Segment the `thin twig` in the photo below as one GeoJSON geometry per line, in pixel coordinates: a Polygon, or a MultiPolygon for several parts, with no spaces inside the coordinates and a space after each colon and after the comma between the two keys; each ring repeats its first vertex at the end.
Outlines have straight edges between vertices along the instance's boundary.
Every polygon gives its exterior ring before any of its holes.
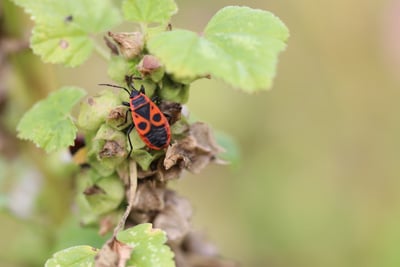
{"type": "Polygon", "coordinates": [[[125,211],[118,224],[114,229],[113,238],[115,238],[119,231],[123,229],[125,225],[125,223],[129,215],[132,208],[135,195],[137,187],[137,170],[136,163],[134,160],[130,160],[129,165],[129,186],[128,201],[128,205],[125,211]]]}

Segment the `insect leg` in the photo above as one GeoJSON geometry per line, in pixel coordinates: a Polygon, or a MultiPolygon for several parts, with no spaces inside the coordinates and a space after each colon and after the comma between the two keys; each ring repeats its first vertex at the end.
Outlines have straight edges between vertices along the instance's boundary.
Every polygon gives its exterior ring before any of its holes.
{"type": "Polygon", "coordinates": [[[130,111],[130,109],[128,109],[125,114],[125,119],[123,123],[119,125],[116,126],[119,127],[127,123],[128,118],[128,114],[130,111]]]}
{"type": "Polygon", "coordinates": [[[130,125],[128,131],[127,129],[127,134],[130,147],[130,150],[128,154],[127,158],[129,158],[133,149],[133,146],[130,138],[130,134],[134,128],[135,126],[132,122],[131,127],[130,125]]]}
{"type": "Polygon", "coordinates": [[[128,86],[132,91],[132,89],[136,90],[134,84],[133,80],[144,80],[140,77],[136,77],[132,75],[128,76],[130,75],[126,75],[125,77],[125,81],[128,86]]]}
{"type": "Polygon", "coordinates": [[[158,105],[160,104],[160,100],[159,96],[154,94],[151,99],[152,101],[153,102],[158,105]]]}

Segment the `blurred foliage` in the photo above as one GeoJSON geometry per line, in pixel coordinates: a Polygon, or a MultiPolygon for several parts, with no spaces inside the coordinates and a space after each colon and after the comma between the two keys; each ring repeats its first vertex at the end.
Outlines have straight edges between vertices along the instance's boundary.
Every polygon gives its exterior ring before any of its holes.
{"type": "MultiPolygon", "coordinates": [[[[174,27],[184,27],[200,31],[215,12],[224,6],[236,4],[269,10],[278,15],[292,31],[287,50],[281,57],[276,79],[272,91],[251,96],[228,88],[219,81],[203,80],[195,82],[190,90],[189,109],[197,118],[208,122],[236,139],[241,148],[241,160],[236,168],[221,166],[210,167],[200,175],[179,181],[179,191],[190,198],[196,210],[195,224],[217,243],[225,257],[237,259],[244,266],[314,267],[379,266],[399,266],[400,220],[400,186],[398,157],[400,129],[399,104],[400,42],[396,43],[400,23],[396,18],[400,12],[398,0],[374,1],[327,1],[295,0],[267,1],[256,0],[177,1],[181,12],[172,19],[174,27]]],[[[27,53],[12,58],[12,62],[21,65],[7,81],[11,102],[1,116],[1,122],[7,121],[7,130],[14,134],[18,117],[35,101],[46,95],[47,88],[55,88],[51,73],[55,73],[58,85],[73,84],[96,91],[98,82],[106,82],[106,67],[97,57],[77,69],[54,68],[46,72],[46,79],[38,73],[39,69],[49,69],[48,65],[26,61],[26,57],[36,59],[27,53]],[[29,75],[30,83],[37,91],[22,91],[17,78],[22,72],[29,75]]],[[[35,230],[35,224],[26,224],[2,214],[0,220],[0,232],[2,236],[0,262],[6,267],[41,266],[40,259],[28,259],[29,264],[10,262],[5,252],[20,240],[19,233],[39,251],[32,255],[38,258],[57,242],[46,238],[51,235],[52,228],[35,230]],[[48,232],[39,237],[40,231],[48,232]]],[[[50,159],[32,156],[40,153],[25,142],[15,141],[13,148],[14,161],[29,156],[20,152],[28,146],[28,154],[38,162],[45,180],[56,186],[69,186],[67,182],[39,163],[50,159]]],[[[69,196],[54,196],[47,190],[37,205],[42,213],[41,220],[59,221],[60,213],[51,209],[52,205],[45,200],[62,201],[68,207],[69,196]]],[[[21,180],[22,173],[9,172],[8,179],[3,179],[1,191],[15,187],[9,182],[21,180]]],[[[12,165],[8,161],[0,167],[12,165]]]]}

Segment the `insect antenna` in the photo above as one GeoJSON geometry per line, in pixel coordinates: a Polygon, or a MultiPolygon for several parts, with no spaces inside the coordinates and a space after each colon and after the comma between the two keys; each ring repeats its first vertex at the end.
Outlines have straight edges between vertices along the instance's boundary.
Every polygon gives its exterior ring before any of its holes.
{"type": "Polygon", "coordinates": [[[132,89],[137,90],[134,85],[134,80],[142,80],[144,79],[138,76],[128,75],[125,76],[125,81],[130,89],[132,89]]]}
{"type": "Polygon", "coordinates": [[[128,89],[124,87],[110,84],[99,84],[97,85],[103,86],[107,86],[117,88],[118,88],[125,90],[130,96],[130,93],[128,89]]]}

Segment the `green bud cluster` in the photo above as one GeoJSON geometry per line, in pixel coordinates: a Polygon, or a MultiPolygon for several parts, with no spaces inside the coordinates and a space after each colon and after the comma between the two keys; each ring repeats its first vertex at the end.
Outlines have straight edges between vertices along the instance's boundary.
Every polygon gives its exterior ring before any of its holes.
{"type": "MultiPolygon", "coordinates": [[[[95,188],[94,193],[80,195],[78,201],[83,217],[83,223],[92,223],[98,221],[107,214],[116,210],[124,197],[123,185],[117,175],[126,163],[130,147],[125,130],[132,124],[131,115],[128,111],[129,107],[122,105],[122,102],[129,102],[129,96],[124,89],[118,91],[110,87],[87,99],[81,105],[78,120],[78,125],[86,139],[87,164],[91,169],[84,169],[78,177],[81,189],[86,193],[87,188],[95,188]],[[111,183],[111,186],[107,186],[107,191],[103,190],[104,183],[111,183]]],[[[172,137],[171,143],[187,136],[189,125],[186,118],[180,115],[181,104],[187,103],[189,95],[189,85],[176,81],[165,72],[165,68],[156,57],[147,54],[141,36],[134,33],[114,34],[110,33],[118,48],[119,53],[112,56],[110,67],[108,72],[111,78],[120,86],[126,86],[126,77],[138,77],[142,78],[134,81],[134,86],[138,89],[143,85],[146,91],[146,95],[151,98],[157,95],[161,111],[172,117],[171,131],[172,137]]],[[[137,164],[141,172],[154,172],[155,166],[161,166],[160,161],[164,160],[166,151],[149,149],[141,139],[137,131],[133,129],[129,135],[132,145],[130,156],[137,164]]],[[[181,173],[176,171],[177,176],[181,173]]]]}
{"type": "MultiPolygon", "coordinates": [[[[190,124],[187,118],[181,114],[182,105],[188,101],[190,80],[180,80],[166,72],[164,66],[155,56],[148,54],[144,40],[139,33],[125,33],[119,34],[109,33],[116,45],[107,44],[112,48],[113,55],[108,73],[118,86],[129,88],[132,84],[138,90],[143,86],[148,97],[157,99],[156,103],[169,120],[171,132],[171,144],[166,150],[152,150],[143,142],[135,128],[127,136],[126,131],[132,124],[132,118],[128,107],[121,102],[129,102],[129,94],[124,90],[117,91],[113,86],[88,99],[82,103],[78,119],[78,123],[86,139],[87,163],[91,169],[84,169],[79,176],[81,193],[78,199],[79,206],[83,216],[81,221],[87,224],[100,223],[114,214],[122,211],[122,204],[128,183],[123,184],[129,174],[127,157],[135,161],[138,167],[137,176],[140,180],[137,194],[141,196],[137,203],[149,200],[148,204],[144,210],[141,205],[133,206],[132,219],[134,223],[150,222],[153,212],[161,212],[160,218],[154,222],[162,221],[163,211],[158,205],[168,201],[161,196],[166,192],[166,184],[168,180],[179,178],[184,169],[196,173],[211,162],[216,162],[216,155],[222,151],[215,142],[210,129],[206,124],[200,123],[190,124]],[[149,201],[153,198],[153,189],[161,194],[158,201],[149,201]],[[147,192],[144,185],[149,185],[151,190],[147,192]],[[128,140],[131,140],[132,150],[128,140]]],[[[190,220],[184,216],[183,221],[190,220]]]]}

